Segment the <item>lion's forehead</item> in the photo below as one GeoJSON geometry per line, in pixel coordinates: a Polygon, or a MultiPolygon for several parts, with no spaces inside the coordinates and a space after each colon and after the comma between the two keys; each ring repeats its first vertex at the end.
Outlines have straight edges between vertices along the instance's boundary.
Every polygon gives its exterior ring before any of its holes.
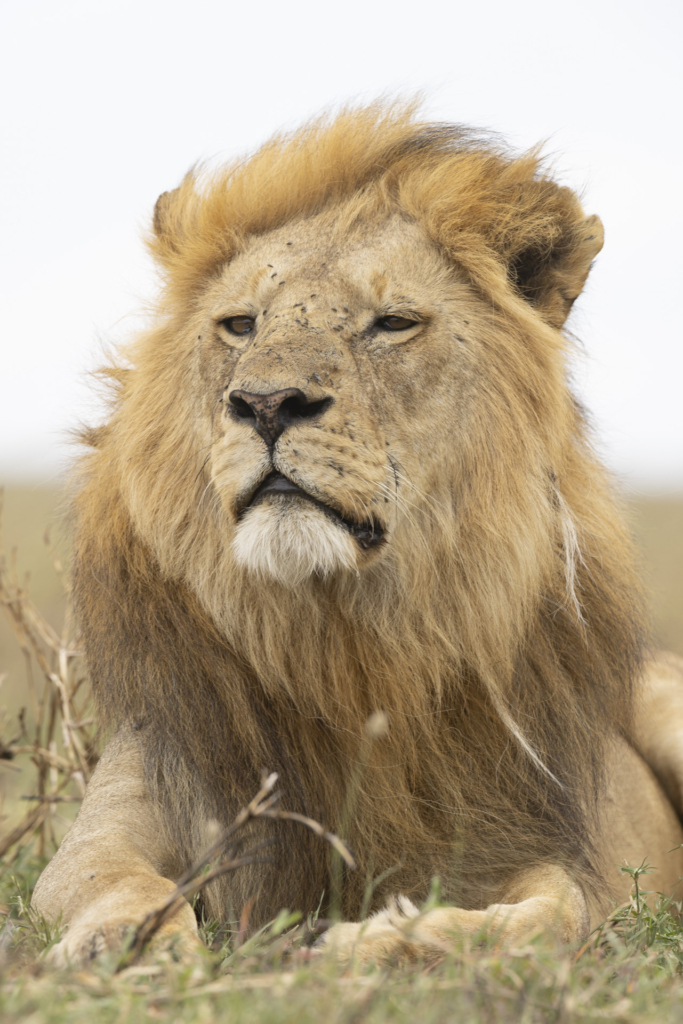
{"type": "Polygon", "coordinates": [[[292,301],[303,303],[309,316],[316,311],[350,313],[376,308],[390,300],[425,301],[425,291],[437,298],[445,280],[446,262],[420,226],[396,215],[382,221],[344,229],[342,217],[332,224],[320,218],[311,218],[248,240],[244,248],[223,271],[220,290],[253,303],[256,308],[293,308],[292,301]]]}

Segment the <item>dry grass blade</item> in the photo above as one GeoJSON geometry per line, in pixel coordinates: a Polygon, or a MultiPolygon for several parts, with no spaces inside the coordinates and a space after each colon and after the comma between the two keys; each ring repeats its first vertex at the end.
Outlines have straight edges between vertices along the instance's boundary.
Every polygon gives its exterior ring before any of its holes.
{"type": "Polygon", "coordinates": [[[273,791],[278,775],[273,773],[263,779],[261,788],[248,805],[241,810],[228,828],[223,831],[209,847],[201,859],[179,879],[176,889],[159,908],[148,914],[137,929],[129,946],[119,962],[117,972],[136,964],[147,947],[164,923],[180,908],[183,900],[195,894],[216,878],[224,874],[250,864],[268,862],[269,858],[260,855],[261,851],[273,843],[274,839],[266,839],[256,844],[244,853],[238,853],[235,838],[243,826],[250,820],[261,818],[296,821],[311,829],[314,833],[330,843],[351,869],[355,868],[355,862],[348,849],[340,838],[327,830],[315,820],[294,812],[287,812],[276,806],[280,794],[273,791]],[[228,857],[207,873],[201,873],[224,850],[229,846],[228,857]]]}
{"type": "MultiPolygon", "coordinates": [[[[38,802],[39,806],[30,809],[22,822],[0,841],[0,854],[6,854],[19,842],[28,841],[34,833],[38,835],[38,853],[45,856],[49,844],[56,848],[53,817],[57,804],[81,800],[98,757],[95,741],[95,723],[89,712],[89,687],[83,685],[86,675],[76,637],[71,635],[71,616],[68,606],[61,636],[49,623],[33,604],[28,591],[28,583],[20,584],[16,564],[16,552],[8,560],[0,539],[0,602],[24,657],[30,710],[20,715],[18,727],[10,738],[0,735],[0,754],[3,761],[9,762],[22,755],[29,755],[35,770],[34,792],[22,794],[22,798],[38,802]]],[[[47,534],[45,538],[54,567],[68,594],[61,564],[47,534]]],[[[0,490],[0,526],[3,494],[0,490]]]]}
{"type": "Polygon", "coordinates": [[[295,812],[284,811],[276,807],[262,812],[261,816],[283,820],[295,821],[305,825],[317,835],[328,842],[344,861],[351,870],[355,870],[356,864],[354,859],[345,843],[335,834],[326,830],[315,820],[295,812]]]}
{"type": "Polygon", "coordinates": [[[38,807],[32,808],[21,823],[7,834],[0,842],[0,857],[4,856],[14,845],[22,840],[25,836],[29,835],[39,827],[43,822],[48,811],[48,805],[41,803],[38,807]]]}

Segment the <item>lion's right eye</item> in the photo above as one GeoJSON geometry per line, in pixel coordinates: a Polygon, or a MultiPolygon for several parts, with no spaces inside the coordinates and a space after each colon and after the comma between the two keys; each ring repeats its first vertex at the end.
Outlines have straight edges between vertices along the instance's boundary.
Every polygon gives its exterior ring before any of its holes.
{"type": "Polygon", "coordinates": [[[236,335],[244,335],[249,333],[254,329],[255,321],[254,317],[244,316],[232,316],[224,319],[220,321],[227,331],[236,335]]]}
{"type": "Polygon", "coordinates": [[[417,325],[420,321],[414,318],[405,317],[397,315],[388,315],[377,320],[377,326],[384,330],[391,331],[400,331],[407,330],[417,325]]]}

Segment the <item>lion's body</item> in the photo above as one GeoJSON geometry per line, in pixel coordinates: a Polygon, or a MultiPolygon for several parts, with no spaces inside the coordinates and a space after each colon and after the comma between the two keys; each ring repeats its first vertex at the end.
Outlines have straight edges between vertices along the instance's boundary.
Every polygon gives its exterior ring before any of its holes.
{"type": "MultiPolygon", "coordinates": [[[[199,855],[210,818],[226,822],[253,794],[262,768],[279,771],[286,806],[345,829],[361,868],[343,881],[343,912],[358,917],[368,879],[395,869],[375,891],[373,906],[397,892],[421,900],[438,874],[446,897],[465,911],[484,910],[551,868],[599,907],[616,845],[662,857],[681,837],[675,814],[634,752],[633,692],[641,677],[643,632],[631,545],[566,382],[566,341],[560,329],[602,242],[600,223],[584,216],[574,195],[542,177],[533,156],[515,160],[461,133],[414,125],[406,112],[369,109],[277,142],[199,189],[191,177],[158,204],[152,248],[168,279],[155,324],[126,352],[129,368],[109,371],[120,384],[108,426],[93,436],[75,506],[75,590],[96,697],[105,720],[121,729],[114,749],[134,758],[163,842],[150,874],[174,877],[199,855]],[[612,814],[604,793],[615,777],[641,780],[640,839],[619,796],[612,814]],[[389,732],[370,747],[363,743],[364,722],[378,709],[389,715],[389,732]],[[257,497],[272,477],[291,488],[257,497]],[[354,780],[353,808],[343,812],[350,777],[354,780]]],[[[328,852],[313,836],[281,826],[274,866],[255,865],[204,893],[209,914],[224,918],[254,898],[253,924],[286,906],[313,911],[329,886],[328,852]]],[[[65,882],[103,812],[84,809],[67,848],[36,893],[51,914],[76,882],[65,882]]],[[[661,878],[672,884],[680,867],[674,856],[661,878]]]]}

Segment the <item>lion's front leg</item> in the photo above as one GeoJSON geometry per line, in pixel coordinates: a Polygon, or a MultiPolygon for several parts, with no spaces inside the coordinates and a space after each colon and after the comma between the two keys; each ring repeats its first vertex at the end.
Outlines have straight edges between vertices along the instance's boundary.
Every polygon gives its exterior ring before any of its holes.
{"type": "MultiPolygon", "coordinates": [[[[170,857],[157,814],[145,782],[138,743],[132,734],[120,733],[109,744],[94,774],[77,818],[54,857],[39,879],[32,900],[33,908],[49,920],[60,921],[66,927],[62,940],[51,950],[50,959],[57,966],[78,965],[88,961],[107,949],[121,948],[126,935],[175,891],[175,883],[167,876],[170,857]]],[[[166,921],[159,934],[160,941],[172,941],[182,955],[198,947],[197,926],[192,908],[184,900],[178,911],[166,921]]]]}
{"type": "Polygon", "coordinates": [[[558,943],[574,943],[589,933],[589,911],[583,891],[560,867],[541,865],[518,876],[505,892],[504,901],[481,910],[465,910],[454,907],[437,908],[422,913],[405,896],[392,900],[386,908],[361,923],[344,923],[333,926],[320,943],[340,962],[400,964],[437,962],[454,949],[464,937],[489,938],[509,946],[518,946],[542,932],[558,943]]]}

